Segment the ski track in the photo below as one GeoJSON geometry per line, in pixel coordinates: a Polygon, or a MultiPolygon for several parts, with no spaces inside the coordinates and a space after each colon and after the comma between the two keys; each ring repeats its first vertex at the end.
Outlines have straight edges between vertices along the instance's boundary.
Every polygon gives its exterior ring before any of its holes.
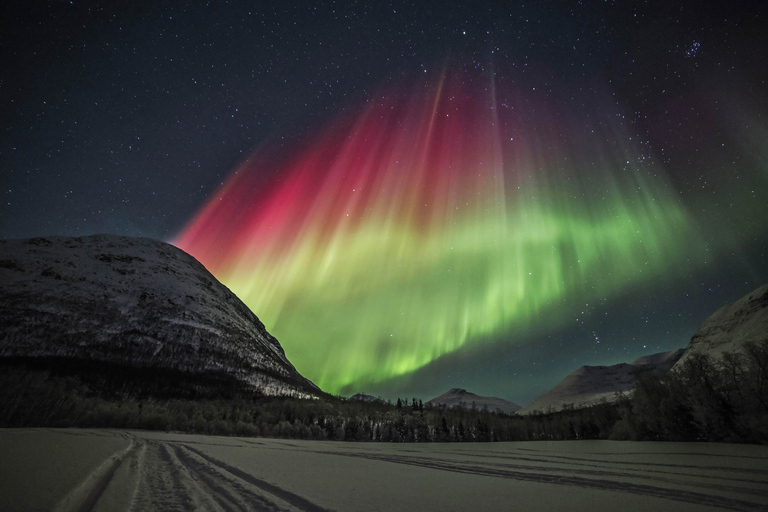
{"type": "MultiPolygon", "coordinates": [[[[768,493],[764,481],[729,479],[744,484],[762,484],[762,489],[755,489],[747,486],[729,485],[718,485],[711,482],[703,483],[689,481],[679,477],[712,478],[722,480],[722,477],[710,477],[703,475],[667,472],[678,478],[667,478],[655,476],[663,472],[655,470],[639,476],[637,472],[629,473],[618,472],[607,466],[602,471],[578,469],[578,474],[590,476],[571,476],[576,472],[562,466],[546,467],[539,465],[505,464],[485,465],[471,464],[413,456],[382,455],[369,453],[353,453],[325,452],[336,456],[356,457],[398,464],[417,466],[435,470],[504,478],[522,481],[580,487],[598,490],[626,492],[729,510],[748,512],[768,510],[768,493]],[[679,487],[683,486],[742,495],[752,495],[758,498],[760,502],[753,502],[672,487],[679,487]],[[660,485],[640,484],[619,480],[623,478],[656,482],[660,485]]],[[[538,459],[526,459],[530,461],[546,462],[547,454],[538,459]]],[[[507,455],[506,459],[516,461],[521,459],[507,455]]],[[[464,457],[475,455],[463,453],[464,457]]],[[[685,469],[691,466],[678,466],[685,469]]]]}
{"type": "Polygon", "coordinates": [[[620,492],[743,512],[768,510],[768,470],[723,466],[638,462],[600,459],[600,454],[586,454],[582,457],[545,452],[534,453],[524,448],[510,452],[445,450],[437,453],[402,447],[351,443],[343,448],[337,444],[332,451],[324,443],[298,444],[278,441],[264,442],[247,439],[232,439],[232,443],[146,439],[127,432],[115,432],[129,441],[128,446],[105,460],[59,501],[54,510],[58,512],[75,512],[121,510],[143,511],[150,510],[176,511],[197,510],[225,512],[246,511],[293,511],[328,512],[324,508],[302,497],[206,453],[206,447],[225,447],[233,449],[303,452],[328,457],[359,458],[381,463],[414,466],[430,470],[604,491],[620,492]]]}
{"type": "Polygon", "coordinates": [[[308,450],[300,446],[276,441],[273,445],[281,445],[290,448],[275,448],[289,451],[293,450],[325,455],[358,458],[389,463],[422,467],[427,469],[540,483],[579,487],[589,489],[624,492],[730,510],[747,512],[768,511],[768,471],[740,468],[666,464],[662,463],[639,463],[619,461],[602,461],[587,457],[564,456],[541,452],[538,457],[524,456],[501,452],[440,452],[439,456],[401,447],[397,452],[409,455],[383,454],[357,446],[347,452],[319,450],[308,450]],[[755,502],[713,494],[713,492],[755,497],[755,502]],[[458,456],[467,459],[481,459],[475,463],[457,461],[449,456],[458,456]],[[721,473],[715,476],[695,472],[715,470],[721,473]],[[743,479],[736,477],[738,473],[758,478],[743,479]],[[504,462],[487,462],[482,459],[505,459],[504,462]],[[527,461],[533,464],[520,464],[527,461]]]}
{"type": "Polygon", "coordinates": [[[131,439],[128,447],[104,461],[54,507],[55,512],[79,512],[125,510],[136,511],[187,511],[191,510],[225,512],[250,511],[300,511],[325,512],[326,510],[305,499],[214,459],[183,443],[140,439],[128,433],[123,433],[131,439]]]}

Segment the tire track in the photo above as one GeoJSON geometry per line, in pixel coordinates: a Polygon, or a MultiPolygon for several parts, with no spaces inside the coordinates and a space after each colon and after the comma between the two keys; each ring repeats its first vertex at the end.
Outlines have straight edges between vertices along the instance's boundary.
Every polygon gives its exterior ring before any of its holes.
{"type": "MultiPolygon", "coordinates": [[[[768,476],[768,470],[722,466],[710,466],[673,464],[665,463],[616,461],[549,454],[542,454],[541,458],[529,460],[542,460],[553,459],[568,461],[578,461],[582,463],[589,462],[602,464],[649,467],[654,468],[658,467],[688,469],[707,470],[713,470],[731,473],[742,473],[763,476],[768,476]]],[[[489,455],[483,454],[478,456],[483,457],[510,458],[510,455],[489,455]]],[[[698,454],[678,454],[686,456],[696,455],[698,454]]],[[[750,457],[749,458],[763,460],[757,457],[750,457]]],[[[457,452],[452,452],[458,455],[463,455],[457,452]]],[[[553,464],[557,462],[553,460],[553,464]]],[[[748,458],[742,456],[741,458],[748,458]]]]}
{"type": "Polygon", "coordinates": [[[328,510],[300,496],[258,478],[238,468],[229,465],[185,444],[181,444],[181,448],[195,454],[209,464],[219,469],[222,473],[243,481],[259,489],[284,501],[299,510],[309,512],[329,512],[328,510]]]}
{"type": "MultiPolygon", "coordinates": [[[[583,474],[593,474],[614,475],[618,477],[638,477],[654,480],[681,483],[679,479],[671,480],[655,475],[663,475],[714,480],[718,482],[725,481],[746,484],[765,485],[765,480],[750,479],[733,476],[727,476],[736,473],[742,473],[752,476],[768,476],[768,471],[740,468],[663,464],[621,462],[623,461],[603,461],[585,458],[546,456],[540,458],[494,455],[479,455],[471,454],[472,458],[488,459],[513,460],[517,464],[498,464],[502,466],[525,468],[540,471],[563,471],[567,467],[583,467],[596,469],[578,470],[583,474]],[[724,473],[717,476],[699,473],[694,471],[715,471],[724,473]],[[530,462],[539,464],[535,466],[525,466],[516,462],[530,462]],[[556,467],[545,467],[540,464],[550,464],[556,467]],[[623,473],[619,471],[631,471],[631,473],[623,473]],[[668,469],[679,469],[679,471],[672,471],[668,469]]],[[[738,487],[715,484],[716,487],[726,491],[743,492],[761,495],[768,497],[768,492],[738,487]]],[[[688,485],[702,486],[708,488],[713,488],[712,484],[688,483],[688,485]]],[[[451,455],[468,456],[457,452],[444,452],[451,455]]]]}
{"type": "MultiPolygon", "coordinates": [[[[660,470],[655,467],[721,471],[727,473],[740,472],[752,475],[763,475],[764,471],[736,468],[715,468],[687,465],[639,463],[636,469],[633,463],[623,462],[601,461],[571,457],[550,457],[555,458],[568,459],[568,463],[555,460],[548,460],[549,456],[539,458],[495,455],[455,452],[442,452],[443,455],[453,455],[485,459],[499,459],[515,463],[505,463],[478,461],[479,464],[488,464],[494,467],[507,468],[513,472],[517,471],[557,474],[573,472],[572,467],[578,466],[592,469],[578,469],[578,474],[599,477],[610,477],[621,479],[646,480],[674,486],[688,486],[711,490],[760,497],[768,504],[768,491],[746,486],[753,485],[765,486],[765,481],[720,475],[716,476],[689,472],[660,470]],[[698,482],[682,480],[682,477],[715,481],[713,482],[698,482]],[[625,465],[625,467],[611,468],[615,464],[625,465]],[[519,462],[530,462],[536,465],[519,464],[519,462]]],[[[430,458],[392,455],[379,455],[371,451],[353,453],[299,449],[294,451],[363,458],[392,462],[396,459],[422,461],[426,467],[430,460],[434,464],[441,464],[474,467],[465,463],[430,458]]],[[[401,450],[400,453],[424,453],[414,450],[401,450]]]]}
{"type": "MultiPolygon", "coordinates": [[[[765,511],[766,507],[759,503],[677,489],[666,488],[628,482],[587,478],[559,474],[533,473],[529,471],[519,471],[508,469],[497,469],[456,463],[441,462],[433,460],[384,455],[332,453],[341,456],[362,458],[400,464],[416,466],[436,470],[484,476],[498,477],[538,483],[573,486],[599,490],[625,492],[653,497],[742,512],[765,511]]],[[[530,468],[538,472],[542,468],[530,468]]],[[[563,472],[568,470],[564,469],[557,470],[563,472]]],[[[680,484],[678,481],[669,483],[680,484]]],[[[631,476],[637,479],[637,474],[631,476]]]]}
{"type": "Polygon", "coordinates": [[[143,466],[146,449],[146,443],[140,441],[137,448],[121,462],[95,503],[92,510],[97,511],[110,511],[124,509],[129,511],[135,500],[143,466]]]}
{"type": "Polygon", "coordinates": [[[200,510],[220,512],[259,511],[296,511],[294,507],[276,497],[268,495],[229,474],[223,475],[221,469],[171,443],[151,441],[147,445],[146,461],[143,466],[140,485],[130,508],[138,512],[149,510],[173,511],[200,510]]]}
{"type": "MultiPolygon", "coordinates": [[[[243,510],[244,505],[236,499],[229,495],[225,495],[221,487],[218,488],[212,480],[195,472],[193,477],[199,489],[201,494],[210,496],[212,503],[203,509],[207,510],[229,512],[233,512],[243,510]]],[[[186,463],[179,461],[183,464],[187,465],[186,463]]]]}
{"type": "Polygon", "coordinates": [[[187,450],[183,447],[166,445],[167,449],[172,452],[196,480],[198,484],[218,505],[223,510],[228,512],[241,511],[291,511],[296,510],[292,505],[275,496],[267,495],[231,474],[223,471],[198,455],[187,450]]]}
{"type": "Polygon", "coordinates": [[[131,435],[128,447],[106,459],[58,502],[53,510],[57,512],[82,512],[124,510],[142,511],[149,510],[175,511],[200,510],[221,512],[280,511],[295,511],[326,512],[323,508],[303,498],[209,457],[197,450],[188,446],[148,440],[141,440],[131,435]]]}
{"type": "MultiPolygon", "coordinates": [[[[671,452],[663,451],[653,452],[649,451],[633,452],[627,451],[622,453],[602,452],[596,452],[590,453],[590,455],[601,456],[631,456],[635,455],[644,456],[655,456],[659,455],[666,456],[678,456],[699,457],[711,459],[712,458],[730,458],[751,459],[762,460],[763,458],[759,456],[724,454],[705,454],[694,452],[671,452]]],[[[538,453],[543,454],[550,453],[544,450],[531,448],[525,448],[519,447],[518,450],[538,453]]],[[[690,444],[706,444],[709,442],[693,442],[690,444]]],[[[666,443],[666,441],[654,441],[657,443],[666,443]]],[[[497,454],[502,452],[493,452],[497,454]]],[[[564,441],[567,442],[575,442],[573,441],[564,441]]]]}
{"type": "Polygon", "coordinates": [[[172,459],[162,448],[161,444],[154,441],[147,441],[146,451],[140,471],[139,484],[129,509],[138,511],[145,510],[188,510],[196,508],[201,504],[199,493],[195,491],[194,482],[186,479],[180,467],[174,464],[172,459]]]}
{"type": "Polygon", "coordinates": [[[125,459],[132,457],[143,443],[132,439],[128,447],[122,451],[108,458],[93,471],[78,485],[68,493],[52,508],[56,512],[90,512],[94,508],[116,473],[125,459]]]}

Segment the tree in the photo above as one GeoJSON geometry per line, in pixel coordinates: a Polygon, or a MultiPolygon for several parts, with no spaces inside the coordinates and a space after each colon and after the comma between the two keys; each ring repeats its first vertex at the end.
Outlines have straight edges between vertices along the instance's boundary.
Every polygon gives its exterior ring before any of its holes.
{"type": "Polygon", "coordinates": [[[441,418],[441,422],[440,431],[438,437],[438,441],[450,441],[450,430],[448,426],[446,418],[444,416],[441,418]]]}

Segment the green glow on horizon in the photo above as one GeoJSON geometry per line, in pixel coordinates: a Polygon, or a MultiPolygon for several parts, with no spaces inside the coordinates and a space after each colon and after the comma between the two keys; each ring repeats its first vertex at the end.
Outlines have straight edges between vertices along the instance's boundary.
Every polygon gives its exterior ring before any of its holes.
{"type": "MultiPolygon", "coordinates": [[[[551,307],[569,299],[604,297],[625,286],[659,275],[683,252],[688,220],[681,206],[660,185],[636,172],[633,180],[642,184],[631,197],[616,187],[607,194],[585,200],[553,187],[524,186],[515,193],[509,205],[491,215],[476,215],[435,232],[421,233],[373,220],[361,231],[336,233],[328,245],[305,243],[260,274],[254,271],[249,279],[224,280],[255,311],[270,322],[269,329],[280,340],[307,340],[299,350],[290,350],[289,357],[298,368],[321,368],[311,376],[320,387],[333,393],[351,385],[361,386],[412,371],[475,340],[489,337],[514,325],[528,325],[554,313],[551,307]],[[329,355],[334,363],[318,365],[317,361],[329,355]]],[[[241,270],[232,269],[231,276],[243,275],[241,270]]]]}

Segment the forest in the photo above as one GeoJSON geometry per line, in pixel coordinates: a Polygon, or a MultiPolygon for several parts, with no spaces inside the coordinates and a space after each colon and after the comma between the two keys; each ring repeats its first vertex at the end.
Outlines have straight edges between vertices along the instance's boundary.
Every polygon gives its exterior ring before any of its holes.
{"type": "Polygon", "coordinates": [[[634,391],[616,396],[613,402],[604,401],[583,409],[567,405],[558,410],[537,411],[529,415],[508,415],[486,410],[429,406],[417,398],[367,402],[331,396],[311,400],[288,397],[270,397],[242,391],[218,396],[210,392],[192,399],[188,392],[174,393],[175,386],[165,386],[162,393],[139,392],[129,386],[105,385],[102,377],[96,380],[80,374],[67,373],[17,362],[0,364],[0,427],[91,427],[177,431],[202,434],[364,442],[473,442],[595,439],[768,443],[768,343],[747,345],[742,353],[726,353],[719,359],[695,353],[679,368],[662,375],[649,370],[637,372],[634,391]]]}

